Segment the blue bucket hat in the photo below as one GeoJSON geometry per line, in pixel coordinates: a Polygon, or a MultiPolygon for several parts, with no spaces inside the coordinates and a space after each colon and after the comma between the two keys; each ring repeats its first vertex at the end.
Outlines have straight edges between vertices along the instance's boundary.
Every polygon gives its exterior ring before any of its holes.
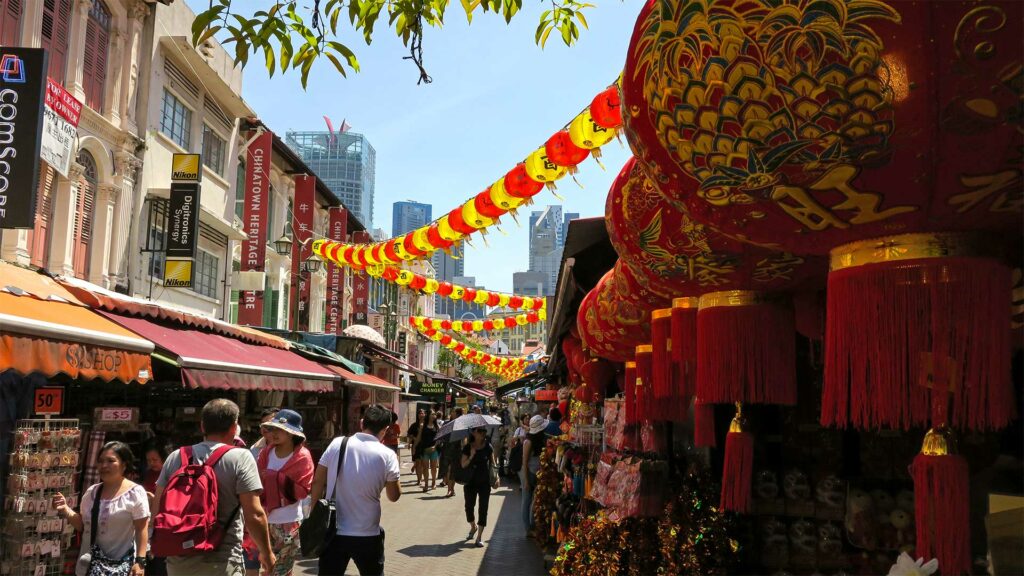
{"type": "Polygon", "coordinates": [[[281,429],[291,434],[306,439],[302,427],[302,417],[298,412],[287,409],[281,409],[271,419],[261,425],[263,427],[273,427],[281,429]]]}

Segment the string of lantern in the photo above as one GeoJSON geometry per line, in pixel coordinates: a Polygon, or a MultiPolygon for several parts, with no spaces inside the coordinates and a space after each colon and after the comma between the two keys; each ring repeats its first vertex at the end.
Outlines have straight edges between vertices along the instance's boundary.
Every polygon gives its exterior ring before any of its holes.
{"type": "Polygon", "coordinates": [[[534,312],[530,312],[507,317],[494,319],[466,321],[452,320],[422,316],[410,316],[408,320],[411,326],[418,328],[438,330],[448,330],[458,333],[473,333],[509,329],[545,321],[547,316],[545,307],[534,312]]]}

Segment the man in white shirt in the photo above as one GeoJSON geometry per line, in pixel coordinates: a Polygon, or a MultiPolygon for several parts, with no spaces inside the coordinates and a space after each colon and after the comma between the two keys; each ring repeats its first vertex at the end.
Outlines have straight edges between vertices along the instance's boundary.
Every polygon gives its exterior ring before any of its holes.
{"type": "Polygon", "coordinates": [[[350,560],[354,561],[361,576],[383,575],[384,559],[384,532],[380,525],[381,510],[380,495],[385,489],[388,500],[395,502],[400,498],[401,492],[399,481],[400,471],[397,455],[380,442],[392,420],[392,411],[378,403],[367,408],[362,419],[362,432],[353,435],[348,440],[339,476],[335,478],[343,438],[335,438],[322,456],[316,470],[310,495],[312,501],[317,502],[326,493],[334,495],[337,509],[337,533],[319,559],[319,576],[343,576],[350,560]]]}

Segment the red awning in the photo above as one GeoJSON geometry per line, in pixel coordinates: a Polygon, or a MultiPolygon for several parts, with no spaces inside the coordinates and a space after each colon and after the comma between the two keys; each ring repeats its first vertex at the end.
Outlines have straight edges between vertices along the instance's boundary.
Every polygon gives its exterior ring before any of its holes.
{"type": "Polygon", "coordinates": [[[374,388],[390,390],[402,390],[399,386],[395,385],[371,374],[356,374],[343,367],[337,365],[323,364],[326,368],[342,377],[347,383],[374,388]]]}
{"type": "Polygon", "coordinates": [[[490,398],[494,396],[494,392],[484,389],[458,384],[453,382],[453,385],[468,393],[475,395],[482,398],[490,398]]]}
{"type": "Polygon", "coordinates": [[[191,328],[158,324],[146,319],[100,311],[103,315],[124,327],[151,341],[159,347],[177,356],[176,361],[181,368],[183,384],[193,388],[330,392],[338,376],[320,365],[287,350],[252,344],[236,339],[191,328]]]}

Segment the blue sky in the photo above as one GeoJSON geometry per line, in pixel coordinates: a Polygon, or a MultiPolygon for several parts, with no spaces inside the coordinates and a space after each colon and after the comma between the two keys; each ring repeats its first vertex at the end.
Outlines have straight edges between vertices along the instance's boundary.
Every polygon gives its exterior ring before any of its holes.
{"type": "MultiPolygon", "coordinates": [[[[383,21],[378,24],[373,45],[367,46],[355,37],[348,43],[360,60],[362,71],[342,78],[328,61],[315,64],[305,93],[296,73],[268,77],[261,58],[252,58],[244,73],[243,96],[269,127],[282,136],[286,130],[326,129],[322,117],[327,114],[338,127],[345,118],[354,131],[364,134],[377,150],[374,225],[390,232],[392,202],[410,199],[431,204],[436,218],[487,187],[557,131],[617,77],[622,68],[633,25],[642,3],[636,0],[606,1],[586,13],[590,28],[573,48],[566,48],[554,31],[544,50],[534,44],[534,32],[546,2],[528,0],[510,26],[497,16],[478,14],[468,26],[457,1],[451,4],[444,29],[428,29],[424,41],[424,60],[434,83],[417,86],[418,73],[413,63],[401,59],[409,53],[383,21]]],[[[502,218],[503,233],[490,229],[487,247],[478,241],[465,249],[466,273],[490,289],[510,291],[513,272],[528,269],[526,225],[531,207],[520,210],[520,227],[510,217],[502,218]]],[[[564,203],[545,190],[535,197],[535,207],[563,203],[566,212],[578,212],[584,217],[602,216],[608,187],[630,154],[624,143],[612,142],[603,148],[604,171],[590,158],[582,164],[577,178],[584,188],[579,188],[570,178],[563,179],[557,191],[564,203]]],[[[208,6],[207,0],[187,0],[194,10],[208,6]]]]}

